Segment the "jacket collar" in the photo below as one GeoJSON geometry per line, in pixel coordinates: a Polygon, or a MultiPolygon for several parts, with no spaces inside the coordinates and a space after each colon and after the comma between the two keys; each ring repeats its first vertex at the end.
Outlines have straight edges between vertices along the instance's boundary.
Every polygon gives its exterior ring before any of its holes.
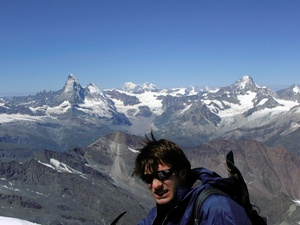
{"type": "Polygon", "coordinates": [[[223,178],[216,173],[205,168],[202,167],[191,169],[196,182],[196,180],[200,180],[202,183],[202,185],[196,188],[184,187],[178,187],[177,190],[177,203],[184,200],[185,198],[190,197],[192,196],[190,195],[196,195],[205,188],[207,188],[211,186],[222,188],[226,188],[231,187],[233,186],[233,182],[232,178],[223,178]]]}
{"type": "MultiPolygon", "coordinates": [[[[229,187],[234,184],[233,183],[231,178],[223,178],[216,173],[207,169],[202,167],[198,167],[191,170],[193,174],[194,178],[196,178],[196,180],[200,180],[202,183],[202,185],[196,188],[186,187],[177,187],[176,200],[175,198],[172,204],[176,205],[180,202],[186,199],[193,198],[199,194],[204,188],[208,188],[210,186],[220,187],[225,186],[229,187]]],[[[160,207],[157,203],[157,207],[159,207],[160,209],[160,207]]]]}

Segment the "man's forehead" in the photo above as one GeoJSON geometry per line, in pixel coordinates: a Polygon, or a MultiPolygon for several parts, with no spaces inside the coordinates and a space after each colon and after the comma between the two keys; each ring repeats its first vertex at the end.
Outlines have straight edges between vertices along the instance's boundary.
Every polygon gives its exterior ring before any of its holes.
{"type": "Polygon", "coordinates": [[[146,165],[145,168],[145,173],[153,173],[160,170],[170,169],[171,168],[169,164],[168,166],[168,164],[163,162],[164,161],[160,161],[157,165],[151,164],[153,165],[146,165]]]}

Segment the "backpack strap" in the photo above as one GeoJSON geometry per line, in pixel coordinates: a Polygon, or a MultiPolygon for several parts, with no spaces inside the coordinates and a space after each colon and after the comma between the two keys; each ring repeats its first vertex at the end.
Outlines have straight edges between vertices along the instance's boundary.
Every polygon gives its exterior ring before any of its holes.
{"type": "Polygon", "coordinates": [[[211,188],[205,189],[199,194],[194,205],[194,225],[199,225],[200,221],[201,221],[200,210],[202,206],[202,205],[207,198],[212,195],[221,195],[228,196],[227,194],[220,190],[212,187],[211,188]]]}

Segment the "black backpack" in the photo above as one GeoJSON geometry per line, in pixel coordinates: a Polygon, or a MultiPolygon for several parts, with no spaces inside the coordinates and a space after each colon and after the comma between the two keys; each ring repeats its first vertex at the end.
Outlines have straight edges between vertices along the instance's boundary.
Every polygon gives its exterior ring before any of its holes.
{"type": "Polygon", "coordinates": [[[234,180],[234,184],[236,188],[235,196],[231,196],[219,189],[215,188],[204,189],[197,198],[194,208],[194,217],[195,225],[198,225],[201,220],[200,215],[200,210],[202,205],[206,198],[212,195],[224,195],[228,196],[235,201],[244,208],[249,218],[252,225],[267,225],[266,218],[259,215],[259,211],[258,207],[254,206],[250,202],[249,194],[247,186],[239,169],[235,166],[234,161],[233,153],[231,150],[226,156],[226,161],[227,169],[230,175],[234,180]]]}

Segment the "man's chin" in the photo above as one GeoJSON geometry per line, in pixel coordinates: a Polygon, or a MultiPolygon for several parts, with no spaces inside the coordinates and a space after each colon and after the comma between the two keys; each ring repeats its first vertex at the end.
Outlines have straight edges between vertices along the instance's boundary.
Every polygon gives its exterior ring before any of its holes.
{"type": "Polygon", "coordinates": [[[167,199],[155,199],[157,204],[161,205],[165,205],[171,202],[171,199],[165,198],[167,199]]]}

